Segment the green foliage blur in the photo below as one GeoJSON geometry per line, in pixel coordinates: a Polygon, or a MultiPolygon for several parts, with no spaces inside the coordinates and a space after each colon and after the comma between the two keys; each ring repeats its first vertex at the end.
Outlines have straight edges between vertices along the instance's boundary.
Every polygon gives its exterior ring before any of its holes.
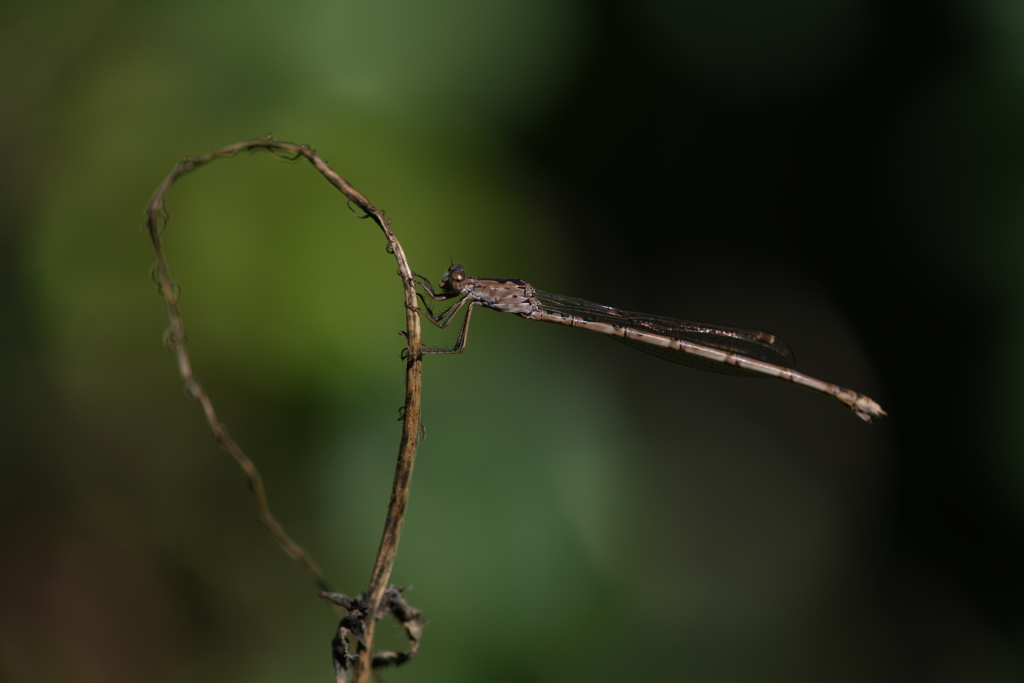
{"type": "MultiPolygon", "coordinates": [[[[718,171],[673,154],[664,168],[618,165],[587,207],[565,208],[571,194],[535,151],[573,125],[572,113],[624,91],[615,110],[629,125],[584,131],[597,151],[577,169],[599,168],[603,146],[658,147],[643,135],[644,117],[669,105],[639,98],[609,53],[637,55],[747,105],[813,97],[857,68],[881,30],[874,6],[861,0],[695,3],[639,2],[628,9],[577,0],[257,2],[47,2],[9,6],[0,26],[0,126],[4,142],[0,243],[4,438],[0,458],[0,681],[328,681],[335,616],[261,528],[239,471],[215,445],[161,341],[168,319],[148,273],[153,263],[142,208],[179,158],[264,134],[312,146],[390,218],[415,270],[435,281],[454,259],[475,275],[524,278],[547,290],[599,300],[592,271],[612,274],[623,306],[645,308],[630,249],[658,252],[659,232],[679,231],[692,185],[644,195],[617,192],[612,177],[713,177],[718,171]],[[587,216],[634,202],[661,205],[664,225],[618,220],[587,237],[606,257],[587,261],[578,248],[587,216]]],[[[889,533],[899,514],[900,456],[923,446],[894,431],[922,397],[906,376],[880,380],[852,317],[808,275],[774,258],[724,251],[691,259],[655,312],[683,316],[694,303],[725,323],[772,328],[775,320],[806,335],[810,373],[850,385],[904,411],[868,427],[830,401],[783,386],[698,375],[570,331],[477,312],[467,354],[426,359],[423,441],[394,579],[428,621],[420,656],[385,681],[611,681],[1019,680],[1021,665],[1018,592],[1006,594],[1008,618],[995,625],[970,592],[889,533]]],[[[217,162],[180,180],[169,194],[165,246],[172,275],[182,286],[182,309],[195,371],[234,437],[262,470],[277,518],[318,561],[335,590],[353,595],[367,585],[390,489],[403,395],[402,291],[382,235],[307,166],[256,153],[217,162]]],[[[922,229],[881,238],[866,271],[895,268],[890,253],[914,247],[923,264],[908,267],[1000,295],[1016,313],[1001,320],[993,352],[1014,359],[1020,334],[1019,141],[987,145],[996,133],[974,95],[982,83],[952,69],[908,98],[890,130],[905,215],[944,226],[943,188],[958,187],[928,156],[952,118],[983,166],[990,148],[1004,155],[990,215],[960,232],[922,229]]],[[[963,406],[978,418],[998,511],[1017,540],[1024,517],[1020,399],[1010,380],[982,379],[963,406]]],[[[989,89],[1019,114],[1024,16],[1005,3],[950,3],[987,48],[989,89]]],[[[884,326],[921,291],[895,288],[869,325],[884,326]]],[[[899,339],[874,352],[880,366],[927,340],[899,339]]],[[[679,135],[696,149],[704,138],[679,109],[679,135]]],[[[396,626],[378,629],[384,647],[405,647],[396,626]]],[[[805,246],[829,249],[836,236],[820,229],[805,246]]],[[[427,329],[429,345],[448,345],[455,333],[427,329]]]]}

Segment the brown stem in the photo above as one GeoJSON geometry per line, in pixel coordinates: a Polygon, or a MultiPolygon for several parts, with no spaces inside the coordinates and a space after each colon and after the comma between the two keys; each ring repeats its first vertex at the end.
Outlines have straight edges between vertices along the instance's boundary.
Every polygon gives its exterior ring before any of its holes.
{"type": "Polygon", "coordinates": [[[170,320],[167,343],[175,352],[188,395],[200,402],[217,443],[234,458],[246,475],[255,499],[261,521],[275,540],[296,562],[321,591],[329,590],[318,567],[302,548],[291,539],[270,512],[265,489],[257,468],[230,436],[216,415],[211,401],[193,374],[190,359],[186,350],[184,328],[178,302],[178,287],[170,276],[159,236],[168,219],[164,196],[178,178],[214,160],[231,157],[243,151],[267,150],[290,159],[305,158],[335,187],[367,217],[372,218],[385,234],[389,250],[396,258],[405,294],[407,356],[406,373],[406,395],[403,412],[403,428],[392,492],[382,537],[366,597],[368,615],[363,638],[359,641],[352,680],[361,683],[368,681],[372,667],[373,637],[375,624],[391,574],[408,499],[420,425],[420,408],[422,375],[420,322],[417,312],[413,274],[401,245],[390,228],[390,221],[359,192],[339,175],[309,147],[266,138],[236,143],[181,161],[159,186],[147,208],[147,225],[156,257],[154,278],[166,303],[170,320]]]}

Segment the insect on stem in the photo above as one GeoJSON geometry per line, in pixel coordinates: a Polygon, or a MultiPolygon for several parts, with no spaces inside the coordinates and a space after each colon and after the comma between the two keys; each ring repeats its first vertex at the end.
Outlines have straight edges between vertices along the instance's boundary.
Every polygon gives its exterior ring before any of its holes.
{"type": "Polygon", "coordinates": [[[441,329],[448,327],[462,307],[468,309],[458,337],[452,348],[423,350],[423,354],[456,354],[465,351],[473,307],[479,306],[533,320],[580,328],[607,335],[630,346],[672,362],[710,371],[749,376],[771,377],[790,382],[833,397],[866,421],[887,414],[877,403],[865,395],[796,371],[793,353],[785,342],[775,335],[765,332],[705,324],[629,311],[538,290],[524,280],[468,277],[463,266],[455,264],[446,271],[436,291],[425,277],[416,274],[417,283],[424,292],[417,292],[422,303],[421,314],[441,329]],[[459,300],[440,314],[434,314],[426,297],[436,301],[459,300]]]}

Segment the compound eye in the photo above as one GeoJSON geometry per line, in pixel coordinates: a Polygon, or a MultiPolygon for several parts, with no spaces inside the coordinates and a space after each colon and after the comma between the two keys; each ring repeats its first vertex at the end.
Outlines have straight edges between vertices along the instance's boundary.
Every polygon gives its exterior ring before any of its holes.
{"type": "Polygon", "coordinates": [[[441,281],[440,285],[442,290],[449,293],[454,294],[460,293],[465,285],[467,278],[464,268],[460,265],[453,265],[448,270],[441,281]]]}

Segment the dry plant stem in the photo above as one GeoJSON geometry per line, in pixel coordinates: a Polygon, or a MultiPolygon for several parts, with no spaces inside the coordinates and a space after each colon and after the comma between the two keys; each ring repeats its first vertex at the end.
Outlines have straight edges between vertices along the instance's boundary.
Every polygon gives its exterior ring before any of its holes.
{"type": "MultiPolygon", "coordinates": [[[[231,157],[243,151],[267,150],[289,159],[306,159],[335,187],[367,217],[371,217],[383,231],[388,242],[388,251],[395,256],[404,288],[407,320],[406,393],[403,415],[403,428],[392,492],[383,533],[366,597],[370,616],[378,613],[390,578],[407,504],[420,424],[420,408],[422,373],[420,323],[416,308],[415,281],[403,249],[391,229],[389,220],[360,193],[339,175],[309,147],[267,139],[235,143],[197,157],[188,157],[177,165],[155,192],[147,208],[147,225],[156,257],[154,277],[167,306],[170,320],[167,342],[175,352],[187,394],[201,404],[213,434],[219,445],[233,457],[246,475],[257,504],[260,520],[277,542],[299,565],[321,591],[329,590],[318,567],[299,545],[290,539],[270,512],[262,479],[253,463],[230,437],[214,411],[211,401],[193,374],[190,359],[186,350],[184,329],[178,302],[178,287],[170,276],[160,239],[161,231],[168,218],[164,196],[178,178],[214,160],[231,157]]],[[[372,667],[373,638],[376,620],[372,617],[366,622],[363,642],[359,643],[351,680],[358,683],[367,683],[372,667]]]]}

